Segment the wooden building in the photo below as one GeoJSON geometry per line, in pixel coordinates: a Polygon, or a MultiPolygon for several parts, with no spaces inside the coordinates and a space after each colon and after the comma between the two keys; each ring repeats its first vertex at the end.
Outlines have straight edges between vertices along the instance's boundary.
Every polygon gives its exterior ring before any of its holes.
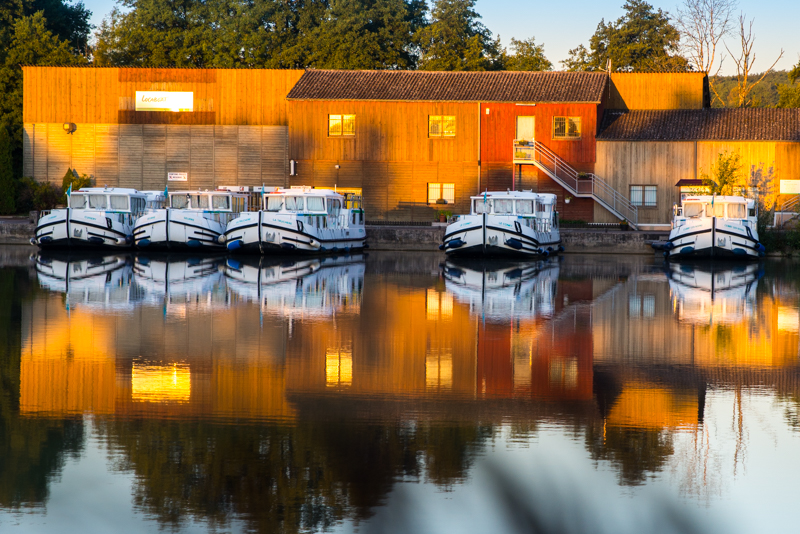
{"type": "Polygon", "coordinates": [[[707,80],[702,73],[652,74],[629,73],[264,70],[24,67],[24,173],[39,180],[60,183],[68,168],[93,176],[97,184],[163,190],[169,172],[186,181],[174,183],[173,188],[213,188],[220,185],[333,187],[362,192],[369,220],[433,220],[439,211],[467,212],[469,197],[485,190],[526,189],[557,194],[561,219],[609,222],[634,214],[640,227],[668,225],[681,179],[694,179],[724,150],[740,150],[747,165],[772,167],[778,179],[795,179],[800,170],[800,120],[796,110],[708,110],[707,80]],[[627,214],[610,208],[597,194],[597,181],[631,206],[627,214]],[[166,109],[151,104],[161,98],[173,100],[166,109]]]}

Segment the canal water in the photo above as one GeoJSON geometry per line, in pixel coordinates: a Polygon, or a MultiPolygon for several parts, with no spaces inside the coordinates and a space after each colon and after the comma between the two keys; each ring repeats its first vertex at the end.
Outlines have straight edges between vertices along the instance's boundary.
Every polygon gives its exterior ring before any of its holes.
{"type": "Polygon", "coordinates": [[[470,533],[795,532],[796,502],[800,489],[800,274],[793,264],[775,261],[755,264],[666,264],[650,256],[566,256],[535,263],[449,262],[441,254],[380,252],[339,258],[270,260],[130,255],[37,255],[28,247],[0,248],[0,531],[5,532],[259,532],[470,533]]]}

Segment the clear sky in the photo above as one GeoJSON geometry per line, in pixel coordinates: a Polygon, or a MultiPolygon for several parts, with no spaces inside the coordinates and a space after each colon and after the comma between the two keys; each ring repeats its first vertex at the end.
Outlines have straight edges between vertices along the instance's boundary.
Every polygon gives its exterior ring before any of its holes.
{"type": "MultiPolygon", "coordinates": [[[[568,51],[582,43],[586,45],[601,19],[615,20],[622,15],[624,0],[574,0],[570,2],[557,1],[509,0],[478,0],[477,11],[482,15],[484,24],[496,35],[500,35],[505,46],[512,38],[523,39],[535,36],[537,43],[543,43],[547,57],[552,61],[557,69],[562,69],[560,62],[568,56],[568,51]]],[[[756,60],[755,71],[763,71],[774,61],[782,47],[786,53],[775,69],[788,70],[800,60],[800,32],[796,29],[800,18],[800,0],[740,0],[740,9],[750,18],[755,18],[754,28],[756,60]]],[[[86,6],[93,12],[92,23],[98,25],[114,6],[114,0],[84,0],[86,6]]],[[[656,7],[674,14],[680,0],[650,1],[656,7]]],[[[729,57],[723,64],[723,74],[735,74],[735,66],[729,57]]],[[[736,43],[735,39],[728,39],[731,50],[736,43]]]]}

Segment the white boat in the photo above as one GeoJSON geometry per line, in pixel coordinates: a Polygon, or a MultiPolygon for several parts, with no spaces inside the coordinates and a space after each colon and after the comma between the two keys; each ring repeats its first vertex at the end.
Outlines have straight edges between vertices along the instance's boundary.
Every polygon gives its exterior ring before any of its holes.
{"type": "Polygon", "coordinates": [[[226,308],[229,300],[222,271],[222,260],[218,257],[175,257],[164,255],[146,255],[139,253],[133,266],[134,278],[143,290],[145,303],[151,305],[165,305],[168,311],[184,308],[189,302],[196,308],[226,308]]]}
{"type": "Polygon", "coordinates": [[[291,187],[262,193],[262,205],[260,211],[243,213],[228,224],[227,229],[220,241],[225,243],[230,252],[280,253],[293,252],[316,253],[329,253],[365,249],[366,237],[364,225],[364,215],[360,197],[339,194],[331,190],[306,187],[291,187]]]}
{"type": "Polygon", "coordinates": [[[504,192],[487,192],[479,196],[471,197],[471,214],[457,216],[447,227],[440,250],[444,250],[449,255],[474,255],[524,257],[544,257],[562,251],[557,212],[555,211],[556,199],[555,194],[539,194],[528,191],[508,191],[504,192]]]}
{"type": "Polygon", "coordinates": [[[558,259],[552,258],[537,261],[525,262],[491,261],[476,263],[464,261],[458,262],[451,260],[446,261],[442,269],[447,291],[458,301],[469,306],[471,313],[480,315],[488,319],[531,318],[552,317],[555,310],[555,300],[560,269],[558,259]]]}
{"type": "Polygon", "coordinates": [[[764,255],[764,246],[760,244],[757,229],[757,211],[755,200],[738,196],[697,195],[684,197],[680,206],[675,205],[672,227],[668,241],[663,247],[665,256],[671,259],[696,257],[715,258],[757,258],[764,255]]]}
{"type": "Polygon", "coordinates": [[[147,210],[148,204],[157,206],[159,193],[140,191],[124,188],[84,188],[67,195],[68,207],[44,212],[38,220],[35,234],[30,243],[45,248],[69,247],[116,248],[125,248],[133,246],[133,229],[137,218],[147,210]]]}
{"type": "Polygon", "coordinates": [[[207,248],[224,250],[224,246],[218,240],[224,233],[228,223],[248,208],[248,194],[225,190],[203,191],[196,190],[169,192],[168,208],[151,211],[139,217],[135,224],[134,237],[136,246],[143,249],[162,249],[207,248]]]}

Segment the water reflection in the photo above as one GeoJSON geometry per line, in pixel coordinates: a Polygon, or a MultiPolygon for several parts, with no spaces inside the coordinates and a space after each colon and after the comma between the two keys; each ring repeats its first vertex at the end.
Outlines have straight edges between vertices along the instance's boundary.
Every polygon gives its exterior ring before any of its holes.
{"type": "Polygon", "coordinates": [[[344,521],[374,521],[380,531],[380,510],[399,486],[410,481],[442,488],[474,487],[474,467],[502,443],[534,447],[538,439],[554,432],[579,447],[598,471],[611,470],[620,484],[632,487],[656,480],[694,497],[723,493],[721,479],[732,481],[745,462],[751,423],[747,390],[773,395],[782,408],[770,424],[792,428],[798,410],[798,281],[761,267],[659,266],[637,258],[585,260],[573,257],[526,264],[445,262],[440,257],[377,255],[281,261],[175,257],[36,258],[36,284],[24,270],[1,270],[0,287],[7,292],[2,331],[9,340],[2,355],[4,399],[2,421],[13,435],[0,444],[16,464],[0,463],[0,482],[6,479],[2,507],[45,502],[47,485],[69,456],[85,447],[86,422],[114,454],[108,470],[135,473],[134,505],[165,525],[180,526],[195,518],[222,527],[235,518],[263,531],[323,530],[344,521]],[[720,412],[734,413],[732,434],[721,433],[720,412]],[[32,452],[28,458],[14,448],[21,438],[32,452]],[[29,496],[14,500],[12,488],[23,487],[29,496]],[[702,475],[715,465],[716,478],[702,475]]]}

